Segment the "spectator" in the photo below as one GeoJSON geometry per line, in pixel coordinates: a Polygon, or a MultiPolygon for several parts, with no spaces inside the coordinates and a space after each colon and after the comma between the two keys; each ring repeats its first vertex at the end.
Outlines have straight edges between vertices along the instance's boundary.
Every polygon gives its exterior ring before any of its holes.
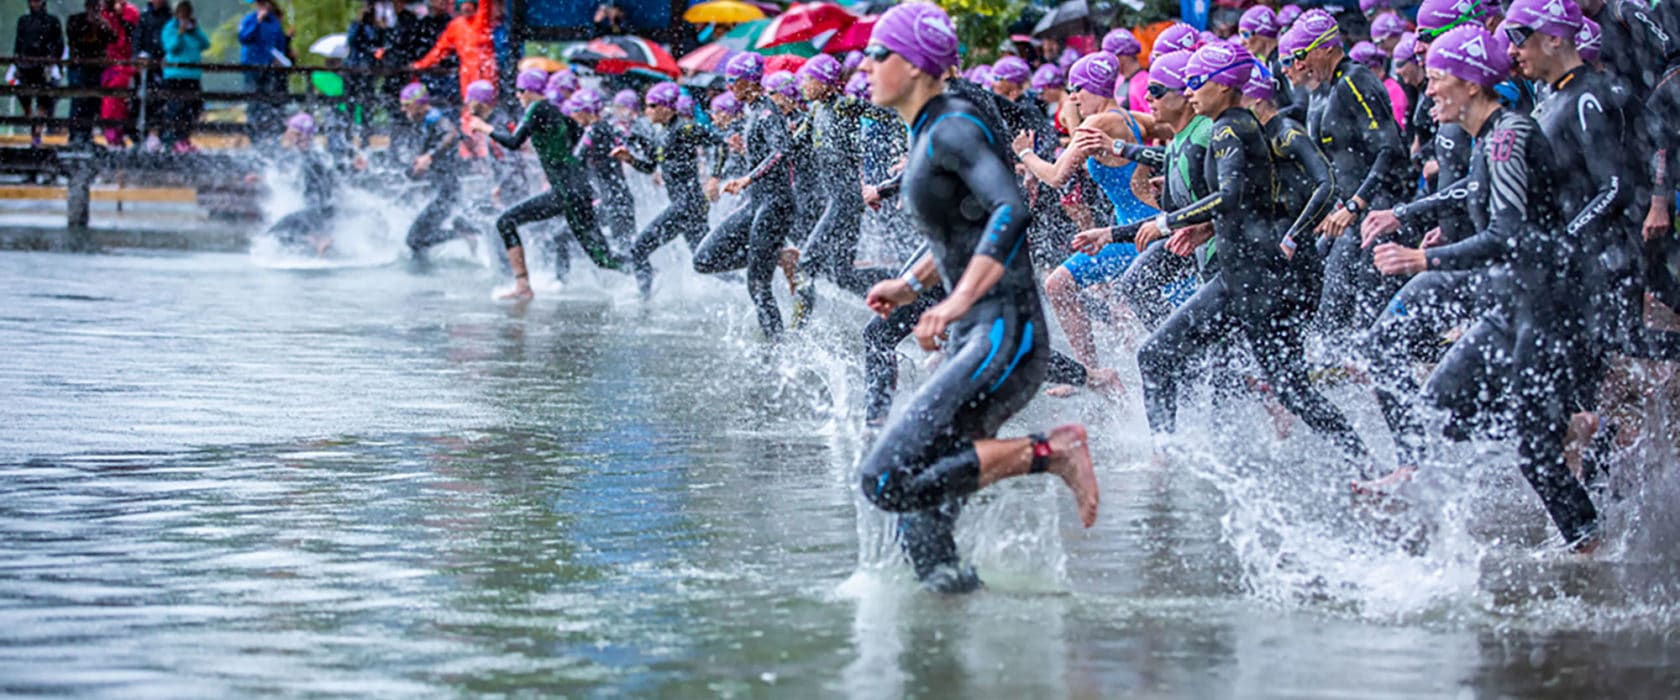
{"type": "Polygon", "coordinates": [[[201,53],[209,48],[209,39],[197,24],[192,3],[188,0],[181,0],[175,8],[173,18],[165,24],[160,36],[165,65],[162,70],[162,85],[171,95],[165,102],[168,106],[164,122],[162,139],[178,153],[185,153],[194,150],[190,140],[191,127],[197,122],[204,104],[199,96],[202,86],[202,71],[196,68],[179,67],[179,64],[195,64],[201,62],[201,53]]]}
{"type": "Polygon", "coordinates": [[[603,0],[598,6],[593,17],[594,37],[625,34],[624,28],[627,18],[623,9],[617,5],[616,0],[603,0]]]}
{"type": "MultiPolygon", "coordinates": [[[[358,70],[369,70],[383,67],[392,40],[396,19],[395,7],[390,3],[377,0],[367,0],[360,15],[347,31],[347,54],[345,65],[358,70]]],[[[358,73],[351,74],[347,86],[352,112],[361,115],[360,123],[365,123],[372,106],[377,102],[377,77],[358,73]]],[[[392,65],[403,65],[393,60],[392,65]]]]}
{"type": "MultiPolygon", "coordinates": [[[[107,46],[115,41],[115,32],[107,23],[102,8],[104,0],[85,0],[83,12],[71,15],[66,21],[66,35],[71,63],[68,73],[69,86],[73,88],[97,88],[101,85],[102,62],[105,58],[107,46]]],[[[100,99],[96,97],[76,97],[71,100],[71,118],[73,122],[69,134],[70,145],[83,146],[91,144],[91,134],[100,109],[100,99]]]]}
{"type": "MultiPolygon", "coordinates": [[[[163,79],[161,63],[165,55],[162,40],[164,26],[173,20],[174,14],[168,0],[149,0],[147,7],[140,14],[135,42],[138,57],[152,61],[144,67],[143,78],[148,95],[143,116],[147,131],[160,126],[168,101],[154,98],[150,94],[162,86],[163,79]]],[[[154,144],[148,142],[149,148],[154,144]]]]}
{"type": "MultiPolygon", "coordinates": [[[[439,40],[453,19],[451,0],[431,0],[430,6],[424,16],[420,17],[404,43],[404,52],[399,65],[406,65],[422,58],[439,40]]],[[[453,74],[458,71],[458,61],[452,55],[439,63],[437,72],[421,75],[420,79],[434,100],[446,104],[453,104],[460,101],[461,94],[453,78],[453,74]]]]}
{"type": "MultiPolygon", "coordinates": [[[[101,74],[100,84],[103,88],[123,90],[131,88],[137,72],[135,67],[126,63],[134,57],[134,37],[138,33],[139,9],[125,0],[108,0],[100,14],[112,30],[113,41],[106,45],[105,56],[108,62],[101,74]]],[[[130,115],[130,97],[107,96],[101,99],[101,118],[110,122],[104,129],[108,146],[121,148],[125,141],[125,133],[132,133],[133,129],[127,122],[130,115]]]]}
{"type": "MultiPolygon", "coordinates": [[[[266,67],[288,64],[287,51],[289,41],[284,29],[280,15],[272,0],[255,0],[253,10],[244,16],[239,27],[238,38],[241,45],[241,65],[255,67],[266,67]]],[[[279,135],[281,122],[279,106],[263,99],[284,92],[286,85],[284,73],[248,70],[245,74],[246,85],[255,98],[247,104],[247,123],[252,144],[266,143],[279,135]]]]}
{"type": "Polygon", "coordinates": [[[460,94],[464,94],[468,85],[477,80],[484,80],[497,84],[499,74],[497,62],[499,44],[506,44],[506,31],[502,21],[501,3],[497,0],[488,0],[480,5],[476,15],[452,19],[441,36],[428,53],[413,64],[413,70],[426,70],[439,64],[445,58],[453,54],[460,60],[459,77],[460,94]]]}
{"type": "MultiPolygon", "coordinates": [[[[65,49],[64,31],[58,18],[46,11],[45,0],[29,0],[27,13],[18,18],[13,55],[20,57],[56,60],[62,56],[65,49]]],[[[57,66],[37,64],[18,66],[16,76],[19,87],[49,88],[53,81],[49,76],[57,71],[57,66]]],[[[48,118],[52,116],[54,101],[49,95],[33,96],[25,95],[18,98],[24,116],[48,118]]],[[[39,147],[42,141],[43,125],[31,124],[31,146],[39,147]]]]}
{"type": "Polygon", "coordinates": [[[470,16],[477,13],[478,5],[477,0],[457,0],[455,6],[454,16],[462,17],[470,16]]]}

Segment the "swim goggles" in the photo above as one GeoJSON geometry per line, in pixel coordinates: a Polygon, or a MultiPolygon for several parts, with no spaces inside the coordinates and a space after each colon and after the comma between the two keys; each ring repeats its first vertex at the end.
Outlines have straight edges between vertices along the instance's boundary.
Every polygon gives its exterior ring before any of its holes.
{"type": "Polygon", "coordinates": [[[1279,61],[1281,66],[1288,67],[1294,63],[1305,59],[1312,51],[1322,46],[1325,42],[1339,34],[1339,27],[1333,26],[1308,45],[1285,54],[1280,54],[1279,61]]]}
{"type": "Polygon", "coordinates": [[[1186,87],[1191,90],[1198,90],[1210,80],[1215,75],[1238,68],[1254,66],[1255,62],[1251,61],[1247,61],[1229,65],[1211,72],[1204,75],[1192,75],[1186,77],[1186,87]]]}
{"type": "Polygon", "coordinates": [[[896,53],[884,45],[879,43],[866,46],[862,52],[865,57],[878,63],[883,62],[896,53]]]}
{"type": "Polygon", "coordinates": [[[1153,99],[1161,99],[1173,90],[1160,83],[1151,82],[1147,86],[1146,90],[1149,97],[1153,99]]]}
{"type": "Polygon", "coordinates": [[[1504,28],[1505,35],[1512,46],[1520,47],[1531,37],[1536,33],[1535,29],[1525,26],[1507,23],[1504,28]]]}

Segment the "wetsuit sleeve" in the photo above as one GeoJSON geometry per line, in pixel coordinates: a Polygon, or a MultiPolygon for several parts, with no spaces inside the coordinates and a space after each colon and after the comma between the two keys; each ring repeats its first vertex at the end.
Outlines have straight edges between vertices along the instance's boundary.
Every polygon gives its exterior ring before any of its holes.
{"type": "Polygon", "coordinates": [[[458,139],[458,131],[450,119],[441,118],[436,120],[432,128],[440,134],[437,146],[425,153],[435,161],[447,157],[450,150],[456,146],[458,139]]]}
{"type": "Polygon", "coordinates": [[[1461,241],[1427,250],[1429,269],[1462,270],[1478,269],[1506,259],[1510,254],[1526,220],[1529,203],[1527,199],[1530,178],[1527,139],[1521,143],[1512,143],[1508,150],[1501,148],[1500,158],[1489,156],[1490,215],[1488,227],[1461,241]]]}
{"type": "Polygon", "coordinates": [[[930,146],[939,164],[955,173],[990,214],[974,254],[1008,264],[1024,243],[1031,216],[1011,164],[1004,161],[989,143],[995,136],[979,123],[966,118],[955,118],[936,123],[930,136],[930,146]]]}
{"type": "Polygon", "coordinates": [[[1212,220],[1217,215],[1235,214],[1241,205],[1241,190],[1247,164],[1242,143],[1230,124],[1216,124],[1210,146],[1215,156],[1218,182],[1216,189],[1191,204],[1167,214],[1168,229],[1175,229],[1212,220]]]}
{"type": "Polygon", "coordinates": [[[1676,49],[1673,37],[1669,36],[1643,7],[1627,0],[1610,0],[1614,17],[1627,29],[1630,40],[1628,50],[1632,51],[1635,59],[1634,64],[1641,68],[1634,77],[1644,83],[1641,87],[1648,89],[1653,85],[1647,77],[1665,65],[1667,55],[1676,49]]]}
{"type": "Polygon", "coordinates": [[[1282,136],[1279,150],[1285,153],[1296,162],[1300,163],[1307,174],[1317,185],[1305,206],[1287,232],[1285,238],[1297,241],[1303,233],[1313,230],[1330,212],[1336,199],[1336,184],[1327,158],[1307,134],[1292,124],[1282,136]]]}
{"type": "Polygon", "coordinates": [[[763,131],[767,148],[771,154],[765,158],[746,176],[749,181],[755,181],[769,172],[784,160],[793,146],[791,135],[784,122],[779,119],[765,119],[754,127],[763,131]]]}
{"type": "Polygon", "coordinates": [[[1373,198],[1383,189],[1388,189],[1396,172],[1402,171],[1405,157],[1397,126],[1393,123],[1392,110],[1377,99],[1386,95],[1386,87],[1371,79],[1374,75],[1363,70],[1343,75],[1343,82],[1352,95],[1356,113],[1349,116],[1359,127],[1363,141],[1373,154],[1372,163],[1356,192],[1346,194],[1350,197],[1356,196],[1367,205],[1385,206],[1387,202],[1373,202],[1373,198]]]}
{"type": "MultiPolygon", "coordinates": [[[[653,174],[657,167],[657,163],[644,158],[634,149],[625,149],[630,155],[629,165],[635,170],[644,174],[653,174]]],[[[677,128],[681,130],[678,134],[668,139],[679,147],[689,142],[691,137],[686,134],[687,130],[694,128],[694,124],[685,124],[677,128]]]]}
{"type": "Polygon", "coordinates": [[[903,176],[901,172],[891,176],[886,180],[876,186],[877,194],[883,198],[889,198],[897,195],[901,189],[903,176]]]}
{"type": "Polygon", "coordinates": [[[1122,157],[1158,171],[1164,170],[1166,166],[1166,149],[1162,147],[1148,147],[1130,142],[1123,144],[1117,154],[1122,157]]]}
{"type": "Polygon", "coordinates": [[[1570,130],[1575,138],[1580,139],[1581,152],[1589,155],[1584,159],[1588,177],[1596,186],[1596,193],[1572,219],[1566,229],[1571,236],[1592,239],[1604,236],[1611,220],[1619,216],[1624,209],[1632,204],[1632,187],[1623,177],[1619,157],[1594,157],[1593,148],[1609,148],[1622,141],[1597,100],[1577,97],[1576,118],[1570,130]]]}
{"type": "Polygon", "coordinates": [[[510,150],[516,150],[522,147],[532,135],[533,131],[542,126],[544,112],[541,108],[539,103],[534,103],[532,107],[528,109],[513,133],[509,134],[499,129],[492,132],[489,136],[501,146],[510,150]]]}

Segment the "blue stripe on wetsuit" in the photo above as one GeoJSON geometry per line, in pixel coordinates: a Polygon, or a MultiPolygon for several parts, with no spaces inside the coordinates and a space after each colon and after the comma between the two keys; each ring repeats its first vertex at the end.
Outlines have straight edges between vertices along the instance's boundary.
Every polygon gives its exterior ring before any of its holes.
{"type": "MultiPolygon", "coordinates": [[[[990,391],[996,391],[1012,373],[1023,357],[1031,350],[1033,343],[1033,323],[1029,320],[1024,327],[1023,340],[1017,352],[1003,373],[990,388],[990,391]]],[[[1002,322],[1000,318],[998,323],[1002,322]]]]}
{"type": "Polygon", "coordinates": [[[985,359],[976,369],[971,376],[971,380],[978,380],[980,376],[995,358],[1004,336],[1005,324],[1003,318],[997,318],[987,336],[990,343],[990,349],[985,359]]]}

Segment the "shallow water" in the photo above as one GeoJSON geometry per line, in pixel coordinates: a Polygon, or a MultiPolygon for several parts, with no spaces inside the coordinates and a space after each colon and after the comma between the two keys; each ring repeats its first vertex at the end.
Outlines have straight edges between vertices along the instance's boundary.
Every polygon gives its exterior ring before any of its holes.
{"type": "MultiPolygon", "coordinates": [[[[525,307],[492,302],[494,274],[451,258],[422,273],[404,263],[349,269],[275,270],[244,254],[106,251],[101,254],[0,253],[0,401],[0,692],[136,696],[505,694],[589,697],[1649,697],[1680,693],[1673,515],[1669,461],[1655,459],[1606,513],[1616,539],[1590,561],[1556,553],[1505,448],[1485,445],[1449,454],[1404,510],[1350,506],[1324,444],[1303,433],[1278,443],[1261,411],[1238,400],[1186,409],[1190,450],[1167,465],[1152,465],[1136,400],[1039,400],[1005,432],[1079,419],[1091,422],[1105,501],[1097,527],[1081,532],[1060,486],[1036,479],[1007,483],[964,515],[962,540],[992,587],[976,596],[946,598],[918,592],[891,556],[884,519],[855,502],[849,473],[863,446],[854,331],[862,313],[829,296],[814,330],[778,351],[763,352],[740,288],[684,275],[664,276],[653,304],[636,302],[630,282],[584,272],[525,307]]],[[[1348,388],[1333,393],[1370,436],[1384,434],[1367,398],[1348,388]]]]}

